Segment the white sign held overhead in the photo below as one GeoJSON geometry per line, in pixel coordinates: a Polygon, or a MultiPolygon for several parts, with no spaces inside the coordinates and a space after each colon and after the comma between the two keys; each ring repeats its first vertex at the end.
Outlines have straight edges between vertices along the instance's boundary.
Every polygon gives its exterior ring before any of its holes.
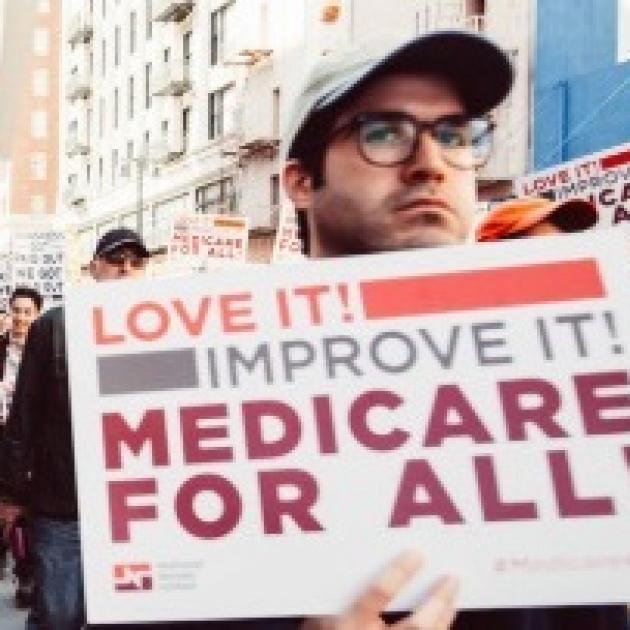
{"type": "Polygon", "coordinates": [[[597,208],[599,216],[597,227],[605,228],[617,225],[630,225],[630,143],[628,143],[557,165],[551,168],[524,176],[517,180],[516,189],[520,195],[536,196],[549,195],[558,201],[574,197],[592,200],[597,208]]]}
{"type": "Polygon", "coordinates": [[[237,274],[135,281],[79,287],[69,295],[66,308],[75,446],[88,622],[110,623],[332,614],[345,609],[376,573],[404,549],[421,547],[427,555],[426,571],[409,585],[394,607],[409,608],[439,574],[457,574],[463,584],[458,604],[465,608],[619,602],[630,601],[630,381],[627,354],[630,349],[630,305],[626,270],[618,262],[625,248],[623,231],[602,231],[585,234],[310,262],[299,266],[242,267],[237,274]]]}

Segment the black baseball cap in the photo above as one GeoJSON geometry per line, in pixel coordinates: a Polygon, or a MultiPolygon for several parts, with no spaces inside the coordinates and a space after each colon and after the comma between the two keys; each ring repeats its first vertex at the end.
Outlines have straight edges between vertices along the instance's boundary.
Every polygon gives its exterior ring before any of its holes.
{"type": "Polygon", "coordinates": [[[150,257],[150,254],[145,245],[142,239],[138,233],[128,228],[115,228],[105,233],[98,241],[94,253],[94,257],[101,257],[111,253],[118,249],[125,247],[132,248],[142,257],[150,257]]]}

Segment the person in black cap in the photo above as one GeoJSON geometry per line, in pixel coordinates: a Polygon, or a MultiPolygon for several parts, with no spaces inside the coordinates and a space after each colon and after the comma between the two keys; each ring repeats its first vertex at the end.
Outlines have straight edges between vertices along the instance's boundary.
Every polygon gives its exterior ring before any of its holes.
{"type": "Polygon", "coordinates": [[[90,264],[90,272],[93,278],[99,281],[127,277],[136,277],[144,272],[146,262],[150,255],[144,243],[137,233],[127,228],[117,228],[109,231],[101,237],[96,246],[93,259],[90,264]]]}
{"type": "MultiPolygon", "coordinates": [[[[85,622],[76,486],[75,478],[63,307],[49,309],[29,330],[5,435],[6,443],[4,451],[12,456],[2,462],[1,483],[15,504],[4,510],[9,521],[13,520],[22,508],[26,508],[33,519],[33,548],[35,559],[35,586],[36,602],[26,627],[50,630],[80,630],[85,622]]],[[[140,236],[132,230],[120,228],[108,231],[98,242],[89,268],[96,282],[143,276],[149,253],[140,236]]]]}

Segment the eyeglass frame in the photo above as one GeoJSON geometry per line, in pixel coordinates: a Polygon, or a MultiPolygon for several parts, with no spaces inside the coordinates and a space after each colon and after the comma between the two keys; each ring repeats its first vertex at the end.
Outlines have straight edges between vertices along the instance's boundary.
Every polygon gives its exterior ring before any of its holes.
{"type": "Polygon", "coordinates": [[[371,165],[384,168],[399,166],[409,161],[418,150],[421,136],[423,132],[428,131],[430,136],[436,143],[442,152],[443,159],[452,167],[462,170],[471,170],[479,168],[485,165],[489,159],[492,149],[493,132],[496,128],[496,123],[488,115],[478,116],[472,116],[465,114],[446,115],[431,121],[423,121],[406,112],[393,110],[363,112],[354,116],[348,121],[332,130],[322,144],[330,144],[340,135],[347,132],[358,132],[362,124],[371,120],[405,120],[412,123],[415,131],[414,140],[410,146],[408,156],[396,161],[384,163],[372,160],[366,154],[362,145],[360,133],[356,135],[355,139],[358,152],[364,161],[371,165]],[[489,145],[487,154],[483,160],[478,163],[474,163],[469,166],[463,166],[448,160],[448,148],[439,142],[435,134],[435,128],[446,121],[457,119],[466,122],[474,120],[481,120],[487,122],[488,127],[479,137],[489,137],[489,145]]]}
{"type": "Polygon", "coordinates": [[[114,251],[99,255],[99,257],[108,264],[120,268],[124,266],[125,261],[129,262],[132,268],[137,269],[143,269],[146,265],[147,256],[139,256],[130,252],[125,254],[124,250],[118,252],[114,251]]]}

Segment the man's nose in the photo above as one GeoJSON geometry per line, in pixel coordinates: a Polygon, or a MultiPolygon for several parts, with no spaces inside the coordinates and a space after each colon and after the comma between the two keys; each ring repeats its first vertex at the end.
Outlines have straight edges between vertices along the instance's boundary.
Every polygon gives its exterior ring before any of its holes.
{"type": "Polygon", "coordinates": [[[405,181],[412,183],[420,181],[444,181],[447,165],[442,156],[442,150],[438,142],[433,138],[429,132],[425,130],[419,134],[417,145],[415,150],[407,161],[402,166],[401,175],[405,181]]]}
{"type": "Polygon", "coordinates": [[[120,276],[121,275],[125,275],[123,276],[130,275],[130,274],[132,270],[132,263],[131,259],[124,258],[122,262],[119,267],[120,276]]]}

